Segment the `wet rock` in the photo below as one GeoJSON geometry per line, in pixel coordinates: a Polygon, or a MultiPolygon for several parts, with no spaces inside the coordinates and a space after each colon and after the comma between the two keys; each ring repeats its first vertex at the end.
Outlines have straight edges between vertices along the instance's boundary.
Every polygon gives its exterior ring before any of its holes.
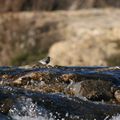
{"type": "Polygon", "coordinates": [[[100,80],[86,80],[79,83],[76,83],[72,85],[71,85],[70,89],[71,88],[76,96],[83,96],[90,100],[97,101],[102,101],[100,100],[108,101],[113,98],[113,95],[111,91],[111,86],[112,86],[111,82],[100,80]]]}
{"type": "Polygon", "coordinates": [[[114,96],[119,103],[120,101],[120,90],[116,90],[114,94],[114,96]]]}
{"type": "Polygon", "coordinates": [[[71,83],[69,82],[71,81],[76,81],[77,77],[77,75],[73,74],[64,74],[60,76],[61,79],[65,82],[71,83]]]}
{"type": "Polygon", "coordinates": [[[13,104],[13,100],[9,98],[4,99],[0,100],[0,112],[5,114],[8,113],[13,104]]]}
{"type": "MultiPolygon", "coordinates": [[[[56,79],[54,78],[58,76],[54,76],[56,75],[48,72],[41,72],[37,71],[39,72],[32,72],[27,74],[23,76],[18,78],[19,79],[14,80],[13,83],[16,84],[26,85],[28,83],[26,82],[35,81],[33,82],[37,81],[35,82],[39,81],[37,82],[44,81],[46,83],[51,83],[56,79]],[[51,80],[53,81],[50,81],[51,80]]],[[[56,81],[57,83],[57,80],[56,81]]]]}
{"type": "Polygon", "coordinates": [[[120,84],[119,80],[120,76],[120,69],[113,67],[74,67],[59,66],[57,67],[51,66],[53,67],[41,67],[35,68],[31,67],[27,68],[21,67],[4,67],[0,68],[0,80],[4,82],[0,82],[0,113],[6,115],[7,117],[17,115],[21,117],[24,116],[28,116],[32,117],[42,115],[47,115],[49,119],[51,116],[55,119],[60,119],[64,118],[66,120],[78,120],[82,119],[84,120],[88,119],[91,120],[95,119],[98,120],[102,120],[106,118],[110,118],[114,115],[120,113],[119,98],[119,88],[120,84]],[[100,102],[104,99],[104,104],[100,102]]]}
{"type": "Polygon", "coordinates": [[[16,86],[23,87],[27,89],[30,89],[34,91],[38,91],[50,93],[53,92],[57,93],[55,92],[63,92],[65,88],[66,85],[61,82],[62,80],[59,79],[59,75],[50,73],[48,72],[31,72],[33,73],[29,73],[21,77],[18,77],[20,78],[14,80],[11,84],[11,86],[16,86]]]}
{"type": "MultiPolygon", "coordinates": [[[[52,93],[56,92],[73,95],[82,94],[84,97],[84,94],[83,93],[79,93],[79,89],[81,89],[81,81],[85,84],[85,90],[83,86],[82,91],[82,92],[86,90],[87,88],[89,93],[85,93],[87,98],[88,96],[86,95],[90,93],[91,97],[90,95],[89,99],[93,97],[98,95],[99,96],[98,98],[100,99],[100,87],[97,87],[97,85],[102,87],[102,82],[103,81],[103,83],[108,84],[108,88],[110,85],[110,83],[115,85],[119,84],[119,82],[117,78],[108,74],[104,74],[107,70],[108,69],[109,73],[117,70],[113,68],[98,68],[96,69],[92,68],[68,67],[58,66],[60,67],[49,67],[45,66],[47,67],[41,67],[35,68],[29,67],[31,68],[22,67],[11,69],[7,69],[6,73],[5,70],[1,71],[1,79],[2,79],[0,83],[2,85],[6,85],[11,86],[20,87],[31,90],[36,91],[44,92],[48,93],[52,93]],[[91,75],[89,72],[90,70],[94,72],[91,75]],[[92,86],[93,83],[94,87],[92,88],[88,86],[92,86]],[[86,81],[88,81],[90,80],[90,82],[86,83],[86,81]],[[77,87],[78,89],[74,91],[77,87]],[[98,80],[101,79],[102,81],[100,81],[98,80]],[[93,80],[92,82],[91,80],[92,78],[93,80]],[[73,89],[72,91],[72,87],[73,85],[73,89]]],[[[106,86],[105,89],[101,89],[103,92],[101,96],[102,96],[104,93],[106,97],[108,95],[110,98],[110,95],[107,94],[111,91],[112,91],[112,95],[114,93],[113,90],[108,89],[106,86]],[[105,93],[105,90],[108,91],[108,93],[105,93]]],[[[118,68],[117,71],[119,70],[118,68]]]]}
{"type": "Polygon", "coordinates": [[[12,118],[8,116],[1,114],[0,115],[0,119],[3,120],[12,120],[12,118]]]}
{"type": "Polygon", "coordinates": [[[9,95],[10,91],[8,93],[4,93],[4,92],[0,90],[0,113],[5,114],[7,114],[12,106],[13,105],[13,101],[12,96],[9,95]]]}
{"type": "Polygon", "coordinates": [[[11,108],[12,114],[10,113],[9,115],[15,115],[12,113],[19,113],[20,117],[21,116],[29,115],[30,113],[33,114],[29,116],[33,117],[31,116],[34,115],[38,114],[39,110],[43,109],[43,113],[41,114],[45,114],[44,110],[46,110],[48,115],[50,114],[48,113],[52,113],[52,117],[57,119],[61,119],[63,118],[66,120],[81,120],[79,119],[87,120],[85,119],[94,120],[92,119],[100,120],[106,118],[108,115],[110,119],[110,117],[115,114],[120,113],[120,106],[114,105],[100,104],[93,103],[89,101],[84,100],[76,97],[72,97],[58,94],[49,94],[37,92],[30,91],[18,88],[12,87],[0,87],[1,94],[2,92],[4,96],[9,93],[9,95],[14,102],[12,107],[11,108]],[[24,110],[23,108],[24,105],[24,110]],[[18,99],[15,99],[16,98],[18,99]],[[35,104],[36,103],[38,104],[35,104]]]}

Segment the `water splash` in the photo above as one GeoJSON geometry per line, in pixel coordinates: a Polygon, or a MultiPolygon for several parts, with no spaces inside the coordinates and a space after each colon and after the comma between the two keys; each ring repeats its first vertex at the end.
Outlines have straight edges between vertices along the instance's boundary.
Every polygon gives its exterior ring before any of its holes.
{"type": "Polygon", "coordinates": [[[52,114],[48,113],[49,112],[45,109],[41,107],[38,107],[36,103],[33,103],[33,102],[31,98],[21,97],[21,99],[20,97],[15,105],[13,105],[13,107],[9,110],[9,114],[13,120],[55,120],[52,118],[52,114]]]}
{"type": "Polygon", "coordinates": [[[45,117],[40,116],[31,118],[30,116],[13,116],[12,118],[15,120],[55,120],[53,118],[49,118],[49,119],[45,117]]]}
{"type": "Polygon", "coordinates": [[[116,114],[118,115],[112,117],[110,120],[120,120],[120,114],[116,114]]]}

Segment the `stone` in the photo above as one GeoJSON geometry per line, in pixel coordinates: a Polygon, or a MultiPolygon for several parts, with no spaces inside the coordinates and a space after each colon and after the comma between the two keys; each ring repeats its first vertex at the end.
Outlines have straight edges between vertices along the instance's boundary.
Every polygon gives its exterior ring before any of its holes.
{"type": "Polygon", "coordinates": [[[120,90],[116,90],[114,94],[114,96],[119,103],[120,101],[120,90]]]}
{"type": "Polygon", "coordinates": [[[90,100],[96,101],[100,101],[104,100],[105,101],[109,101],[112,97],[113,99],[113,95],[111,91],[111,86],[112,86],[111,82],[100,80],[85,80],[78,83],[74,83],[73,86],[72,84],[70,88],[73,92],[75,96],[81,96],[85,97],[90,100]]]}

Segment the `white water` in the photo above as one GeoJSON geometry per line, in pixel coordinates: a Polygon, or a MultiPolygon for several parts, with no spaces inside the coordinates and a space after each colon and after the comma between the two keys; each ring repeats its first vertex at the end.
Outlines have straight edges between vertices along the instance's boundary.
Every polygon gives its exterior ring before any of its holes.
{"type": "Polygon", "coordinates": [[[38,108],[37,104],[33,103],[31,98],[27,98],[21,97],[16,104],[17,105],[15,105],[10,109],[9,114],[12,118],[14,120],[55,120],[52,118],[52,114],[48,113],[47,110],[46,110],[43,108],[38,108]]]}
{"type": "Polygon", "coordinates": [[[13,116],[11,117],[15,120],[54,120],[53,118],[41,117],[43,116],[35,117],[31,118],[30,116],[22,116],[24,117],[18,116],[13,116]]]}
{"type": "MultiPolygon", "coordinates": [[[[22,97],[18,99],[16,104],[10,109],[9,114],[12,118],[14,120],[55,120],[55,116],[51,115],[53,114],[49,112],[44,108],[42,107],[38,107],[38,106],[35,102],[34,104],[31,98],[22,97]]],[[[112,117],[110,120],[120,120],[120,114],[117,115],[112,117]]],[[[110,116],[105,116],[107,117],[103,120],[107,120],[109,117],[110,116]]],[[[68,114],[70,113],[66,113],[66,116],[70,115],[68,114]]],[[[65,118],[61,118],[63,119],[59,119],[61,120],[65,120],[65,118]]],[[[79,118],[79,116],[76,116],[76,118],[79,118]]],[[[71,118],[73,118],[72,115],[71,118]]],[[[58,118],[57,120],[59,120],[58,118]]]]}
{"type": "Polygon", "coordinates": [[[112,117],[110,120],[120,120],[120,114],[117,115],[112,117]]]}

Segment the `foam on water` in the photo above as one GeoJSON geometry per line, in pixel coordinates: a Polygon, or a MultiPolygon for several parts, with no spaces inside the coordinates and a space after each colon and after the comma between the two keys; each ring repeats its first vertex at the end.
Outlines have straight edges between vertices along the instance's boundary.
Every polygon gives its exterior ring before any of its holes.
{"type": "Polygon", "coordinates": [[[110,120],[120,120],[120,114],[117,115],[112,117],[110,120]]]}
{"type": "Polygon", "coordinates": [[[36,117],[32,117],[32,118],[29,116],[19,116],[15,115],[17,116],[13,116],[11,117],[15,120],[55,120],[53,118],[49,118],[41,116],[36,117]]]}
{"type": "Polygon", "coordinates": [[[21,98],[20,98],[14,106],[10,109],[9,114],[13,120],[54,120],[54,118],[52,118],[52,114],[48,113],[48,111],[44,108],[37,106],[37,105],[35,102],[34,104],[31,98],[27,98],[23,97],[21,98]]]}

